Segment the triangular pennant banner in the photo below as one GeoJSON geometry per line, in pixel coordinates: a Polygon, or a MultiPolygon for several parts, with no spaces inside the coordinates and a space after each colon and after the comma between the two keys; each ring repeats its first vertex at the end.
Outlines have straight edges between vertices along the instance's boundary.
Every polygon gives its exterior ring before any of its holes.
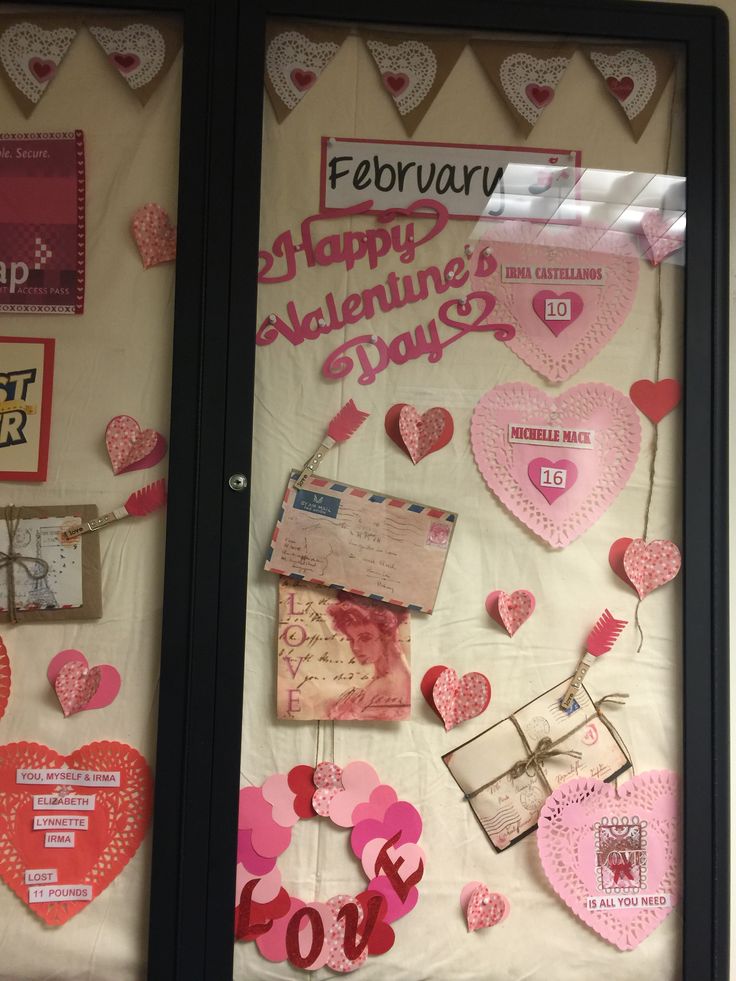
{"type": "Polygon", "coordinates": [[[80,24],[79,17],[29,17],[11,15],[0,17],[0,72],[5,76],[15,100],[26,117],[30,116],[56,74],[61,62],[78,32],[80,24]]]}
{"type": "Polygon", "coordinates": [[[266,30],[265,86],[277,118],[280,124],[313,87],[324,70],[338,52],[348,33],[348,29],[298,24],[289,25],[270,23],[266,30]]]}
{"type": "Polygon", "coordinates": [[[408,136],[412,135],[423,118],[455,65],[466,44],[465,38],[442,38],[431,35],[407,37],[403,35],[360,32],[376,64],[383,85],[394,101],[408,136]]]}
{"type": "Polygon", "coordinates": [[[86,18],[85,22],[90,32],[104,52],[109,62],[139,99],[144,106],[156,90],[168,71],[182,45],[181,31],[175,21],[143,15],[122,18],[114,17],[86,18]]]}
{"type": "Polygon", "coordinates": [[[670,52],[657,48],[637,48],[601,45],[593,45],[586,49],[591,61],[602,77],[607,90],[624,111],[636,140],[640,138],[649,122],[674,68],[675,58],[670,52]]]}
{"type": "Polygon", "coordinates": [[[514,117],[526,134],[530,133],[545,109],[554,99],[556,89],[568,66],[574,52],[573,44],[535,44],[471,40],[471,46],[489,79],[498,91],[514,117]]]}

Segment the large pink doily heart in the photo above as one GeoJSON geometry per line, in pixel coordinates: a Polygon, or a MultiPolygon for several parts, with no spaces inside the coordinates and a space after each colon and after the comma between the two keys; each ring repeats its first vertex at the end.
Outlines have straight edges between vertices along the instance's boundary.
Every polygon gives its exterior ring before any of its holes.
{"type": "Polygon", "coordinates": [[[490,289],[497,299],[494,315],[498,321],[515,325],[515,334],[505,345],[534,370],[552,382],[565,381],[587,364],[613,337],[631,310],[635,297],[639,271],[638,255],[629,235],[592,228],[554,226],[541,229],[532,223],[511,221],[494,224],[480,244],[491,251],[498,264],[492,278],[474,279],[474,288],[490,289]]]}
{"type": "Polygon", "coordinates": [[[543,869],[552,887],[574,913],[598,934],[622,950],[632,950],[655,930],[679,901],[678,778],[671,771],[651,771],[632,778],[617,791],[609,784],[591,779],[571,780],[560,786],[546,801],[539,815],[537,842],[543,869]]]}
{"type": "Polygon", "coordinates": [[[623,558],[623,567],[626,575],[641,599],[645,598],[650,592],[675,578],[681,568],[681,556],[678,548],[673,542],[666,540],[657,540],[647,543],[642,539],[633,539],[625,550],[623,558]]]}
{"type": "Polygon", "coordinates": [[[476,464],[489,487],[510,512],[533,532],[555,548],[564,547],[581,535],[607,510],[628,481],[637,460],[640,442],[640,422],[630,399],[615,389],[599,383],[579,384],[556,398],[549,397],[534,386],[523,383],[508,383],[496,387],[485,394],[475,408],[471,424],[471,442],[476,464]],[[564,495],[548,502],[535,485],[529,475],[529,465],[540,457],[540,449],[553,455],[553,461],[570,460],[576,465],[577,477],[564,495]],[[532,432],[549,441],[557,434],[564,445],[531,441],[532,432]],[[575,443],[586,431],[592,433],[591,444],[575,443]],[[521,435],[510,441],[511,427],[521,435]]]}

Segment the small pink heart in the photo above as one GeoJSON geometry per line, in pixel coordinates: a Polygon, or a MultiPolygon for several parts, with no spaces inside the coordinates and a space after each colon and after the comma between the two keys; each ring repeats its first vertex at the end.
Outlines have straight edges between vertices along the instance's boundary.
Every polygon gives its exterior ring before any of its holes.
{"type": "Polygon", "coordinates": [[[353,813],[359,805],[369,802],[373,791],[380,785],[380,779],[376,771],[371,765],[363,761],[353,761],[344,767],[342,773],[342,784],[343,788],[329,803],[329,816],[333,823],[345,828],[354,826],[353,813]]]}
{"type": "Polygon", "coordinates": [[[142,429],[139,424],[133,417],[126,415],[119,415],[110,420],[106,428],[105,438],[108,455],[115,475],[135,470],[148,468],[159,462],[166,453],[167,446],[165,438],[153,429],[142,429]]]}
{"type": "Polygon", "coordinates": [[[53,60],[38,58],[40,57],[34,57],[29,60],[28,65],[30,71],[39,82],[46,83],[53,77],[56,72],[58,66],[53,60]]]}
{"type": "Polygon", "coordinates": [[[135,212],[132,222],[132,233],[140,254],[145,269],[169,261],[173,261],[176,257],[176,228],[171,222],[166,212],[159,204],[149,203],[140,208],[135,212]]]}
{"type": "Polygon", "coordinates": [[[551,290],[541,290],[535,294],[532,300],[532,306],[536,315],[546,326],[557,337],[579,317],[583,310],[583,300],[579,294],[571,291],[561,293],[557,293],[551,290]]]}
{"type": "Polygon", "coordinates": [[[521,589],[509,594],[501,590],[492,591],[486,599],[485,607],[490,617],[504,627],[509,636],[513,636],[520,626],[529,619],[535,609],[535,596],[528,590],[521,589]]]}
{"type": "Polygon", "coordinates": [[[438,678],[434,685],[432,695],[434,703],[447,732],[464,721],[477,717],[487,708],[491,697],[491,687],[487,678],[479,672],[468,672],[461,679],[453,668],[447,668],[438,678]]]}
{"type": "MultiPolygon", "coordinates": [[[[426,865],[425,852],[415,843],[407,842],[396,847],[390,846],[386,849],[386,854],[390,861],[396,863],[401,869],[401,878],[405,880],[410,878],[422,865],[426,865]]],[[[364,846],[361,858],[361,864],[369,881],[381,872],[375,866],[379,854],[386,844],[386,839],[374,838],[364,846]]]]}
{"type": "Polygon", "coordinates": [[[654,590],[675,578],[681,568],[681,557],[679,549],[673,542],[666,540],[658,540],[647,543],[641,539],[634,539],[627,548],[624,554],[623,563],[626,574],[641,600],[654,590]]]}
{"type": "Polygon", "coordinates": [[[140,57],[136,54],[132,52],[112,52],[108,57],[113,66],[124,76],[128,76],[140,66],[140,57]]]}
{"type": "Polygon", "coordinates": [[[299,92],[305,92],[313,86],[318,77],[314,71],[298,68],[293,68],[290,74],[291,81],[299,92]]]}
{"type": "Polygon", "coordinates": [[[606,78],[607,87],[610,91],[620,102],[624,102],[632,93],[635,84],[633,78],[624,75],[621,79],[614,76],[610,76],[606,78]]]}
{"type": "Polygon", "coordinates": [[[665,220],[659,211],[653,209],[645,212],[640,223],[640,230],[648,246],[645,257],[653,267],[659,265],[666,257],[682,248],[684,241],[683,234],[672,231],[673,219],[665,220]]]}
{"type": "Polygon", "coordinates": [[[114,666],[104,664],[90,668],[87,659],[81,651],[70,649],[60,652],[52,658],[47,669],[47,678],[57,695],[65,717],[81,711],[106,707],[114,701],[121,687],[121,676],[114,666]]]}
{"type": "Polygon", "coordinates": [[[399,96],[406,90],[410,83],[410,79],[405,73],[397,72],[383,72],[382,77],[383,83],[391,95],[395,98],[399,96]]]}
{"type": "Polygon", "coordinates": [[[529,83],[525,89],[526,96],[533,105],[537,108],[542,109],[551,102],[554,96],[554,90],[551,86],[529,83]]]}
{"type": "Polygon", "coordinates": [[[540,492],[547,502],[551,505],[574,485],[578,476],[577,466],[572,461],[563,459],[553,462],[546,458],[538,457],[530,461],[528,465],[528,475],[531,482],[540,492]]]}
{"type": "Polygon", "coordinates": [[[402,441],[413,463],[417,464],[423,458],[446,445],[452,437],[454,428],[451,414],[443,407],[434,407],[421,414],[413,405],[404,404],[399,413],[399,430],[402,441]]]}
{"type": "Polygon", "coordinates": [[[480,929],[495,926],[504,920],[508,914],[510,907],[507,899],[499,893],[492,893],[486,885],[480,884],[472,894],[468,902],[466,915],[469,933],[480,929]]]}

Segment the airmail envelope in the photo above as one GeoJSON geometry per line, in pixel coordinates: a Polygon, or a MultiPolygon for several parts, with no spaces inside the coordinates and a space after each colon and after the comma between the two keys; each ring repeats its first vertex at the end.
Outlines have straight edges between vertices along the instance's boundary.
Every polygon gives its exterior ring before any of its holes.
{"type": "Polygon", "coordinates": [[[433,611],[457,515],[442,509],[416,503],[322,477],[308,477],[300,490],[293,488],[299,472],[293,470],[283,499],[281,512],[273,534],[265,570],[427,613],[433,611]]]}

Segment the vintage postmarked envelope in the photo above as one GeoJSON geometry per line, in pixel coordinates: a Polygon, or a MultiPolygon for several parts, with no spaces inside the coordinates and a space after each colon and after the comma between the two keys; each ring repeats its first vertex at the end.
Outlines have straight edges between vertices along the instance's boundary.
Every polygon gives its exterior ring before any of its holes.
{"type": "Polygon", "coordinates": [[[293,486],[299,471],[293,471],[286,489],[281,510],[267,555],[265,570],[430,614],[433,609],[457,517],[455,513],[320,477],[309,477],[298,491],[293,486]]]}
{"type": "Polygon", "coordinates": [[[630,767],[631,762],[614,728],[583,686],[567,714],[558,705],[569,683],[568,679],[527,704],[505,719],[443,757],[445,763],[464,794],[495,850],[502,851],[536,829],[539,812],[548,795],[565,781],[575,778],[590,777],[603,781],[610,781],[630,767]]]}

